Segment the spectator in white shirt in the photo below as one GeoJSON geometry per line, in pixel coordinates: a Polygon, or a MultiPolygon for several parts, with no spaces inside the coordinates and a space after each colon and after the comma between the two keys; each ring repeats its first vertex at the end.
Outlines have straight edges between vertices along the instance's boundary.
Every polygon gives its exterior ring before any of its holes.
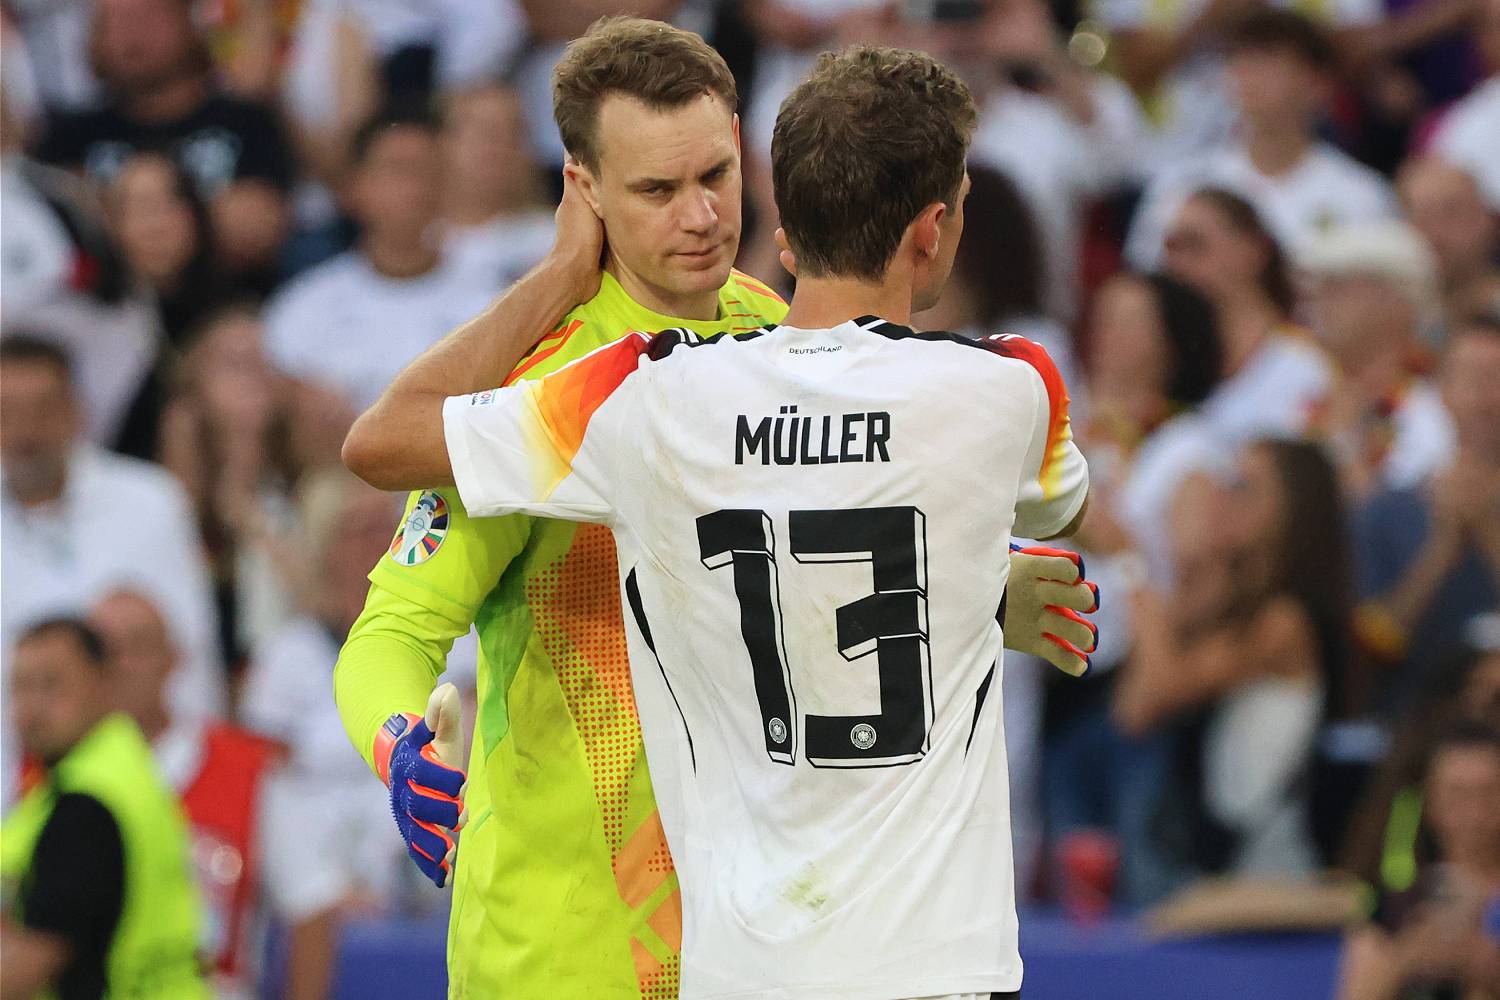
{"type": "Polygon", "coordinates": [[[253,654],[243,692],[240,714],[245,725],[287,746],[287,766],[268,780],[263,814],[267,895],[275,913],[290,926],[290,952],[286,996],[325,997],[332,976],[337,926],[348,912],[386,909],[394,901],[405,862],[400,840],[389,836],[389,805],[383,790],[370,780],[369,769],[344,736],[333,695],[334,664],[349,629],[363,609],[369,568],[383,555],[401,511],[395,497],[369,488],[341,469],[311,475],[300,490],[306,578],[317,583],[308,589],[302,615],[292,618],[253,654]],[[319,823],[308,825],[309,814],[317,814],[319,823]]]}
{"type": "MultiPolygon", "coordinates": [[[[1154,125],[1145,142],[1141,164],[1148,178],[1157,169],[1229,140],[1237,112],[1224,84],[1224,44],[1242,18],[1262,7],[1256,0],[1185,0],[1167,5],[1149,0],[1097,0],[1092,11],[1110,31],[1110,50],[1121,76],[1150,111],[1154,125]]],[[[1381,0],[1269,0],[1265,7],[1294,10],[1320,21],[1334,32],[1377,24],[1385,14],[1381,0]]]]}
{"type": "MultiPolygon", "coordinates": [[[[996,4],[971,0],[906,4],[901,17],[872,21],[879,43],[935,53],[960,73],[972,91],[981,114],[971,145],[970,161],[1002,172],[1016,184],[1034,221],[1039,239],[1045,311],[1065,324],[1075,319],[1080,297],[1080,262],[1089,207],[1128,184],[1135,171],[1141,116],[1127,88],[1112,76],[1086,69],[1068,53],[1048,5],[1040,0],[1005,0],[996,4]]],[[[747,173],[747,190],[762,196],[754,173],[747,173]]],[[[863,22],[850,20],[845,31],[863,22]]]]}
{"type": "Polygon", "coordinates": [[[1500,148],[1500,0],[1485,0],[1481,23],[1474,33],[1491,75],[1450,110],[1439,124],[1432,138],[1432,150],[1445,159],[1469,172],[1476,179],[1492,212],[1500,212],[1500,156],[1495,151],[1500,148]]]}
{"type": "Polygon", "coordinates": [[[497,84],[483,84],[451,93],[445,101],[442,138],[444,159],[443,215],[446,229],[444,249],[458,267],[472,271],[496,294],[501,293],[541,260],[553,243],[554,214],[540,204],[537,172],[528,156],[513,153],[529,148],[528,131],[520,98],[513,88],[497,84]]]}
{"type": "Polygon", "coordinates": [[[1129,183],[1135,172],[1142,121],[1128,89],[1111,76],[1086,70],[1067,53],[1047,5],[1041,0],[1009,0],[991,5],[976,25],[935,28],[941,48],[934,49],[921,36],[900,44],[937,51],[962,70],[982,110],[969,159],[1004,171],[1017,182],[1037,221],[1045,267],[1046,305],[1056,317],[1071,322],[1079,302],[1079,272],[1085,223],[1090,205],[1129,183]]]}
{"type": "Polygon", "coordinates": [[[1407,162],[1398,176],[1398,188],[1407,218],[1424,238],[1435,259],[1438,268],[1444,331],[1455,329],[1474,316],[1485,313],[1500,315],[1500,217],[1489,209],[1473,175],[1434,156],[1424,156],[1407,162]]]}
{"type": "Polygon", "coordinates": [[[1152,826],[1167,774],[1169,739],[1154,737],[1139,742],[1125,736],[1109,718],[1109,695],[1133,643],[1129,594],[1144,583],[1169,589],[1176,579],[1178,560],[1171,538],[1182,507],[1178,496],[1222,470],[1224,452],[1197,411],[1220,379],[1222,349],[1214,305],[1191,286],[1163,274],[1142,275],[1125,271],[1105,281],[1093,299],[1088,330],[1091,415],[1078,432],[1092,469],[1090,510],[1075,541],[1086,554],[1091,577],[1117,599],[1101,606],[1111,638],[1079,685],[1054,685],[1048,693],[1048,737],[1045,773],[1049,823],[1064,868],[1072,839],[1088,828],[1105,828],[1119,840],[1122,898],[1137,904],[1155,900],[1178,882],[1177,867],[1156,842],[1152,826]]]}
{"type": "Polygon", "coordinates": [[[14,19],[27,51],[29,68],[34,77],[33,84],[42,105],[51,110],[84,110],[96,105],[102,99],[102,89],[91,68],[89,55],[90,33],[93,17],[93,0],[12,0],[6,7],[6,14],[14,19]]]}
{"type": "MultiPolygon", "coordinates": [[[[157,600],[182,643],[183,662],[169,689],[172,708],[188,717],[222,712],[225,705],[225,681],[219,654],[217,620],[209,577],[186,496],[168,473],[152,465],[105,452],[79,442],[82,420],[66,354],[42,340],[8,337],[0,341],[0,548],[5,554],[0,563],[0,650],[5,650],[27,625],[48,616],[80,613],[107,591],[128,582],[157,600]]],[[[5,753],[6,799],[16,755],[5,753]]]]}
{"type": "Polygon", "coordinates": [[[1308,246],[1305,269],[1311,284],[1310,311],[1315,334],[1336,365],[1337,375],[1325,420],[1346,490],[1358,499],[1380,489],[1405,489],[1416,485],[1447,465],[1455,447],[1454,426],[1435,386],[1414,373],[1422,348],[1420,332],[1435,317],[1438,303],[1435,263],[1418,233],[1405,223],[1391,221],[1341,227],[1326,234],[1308,246]]]}
{"type": "Polygon", "coordinates": [[[1274,234],[1295,261],[1301,240],[1331,225],[1394,216],[1395,198],[1383,178],[1317,137],[1317,126],[1328,100],[1333,50],[1325,33],[1306,18],[1287,11],[1262,10],[1245,18],[1229,37],[1228,78],[1241,116],[1236,139],[1207,153],[1166,166],[1148,186],[1127,240],[1126,255],[1136,267],[1151,268],[1161,259],[1163,235],[1187,193],[1209,184],[1237,192],[1255,205],[1274,234]]]}
{"type": "Polygon", "coordinates": [[[1173,221],[1166,240],[1167,272],[1198,288],[1217,305],[1224,348],[1224,380],[1202,406],[1202,418],[1232,453],[1259,436],[1299,436],[1309,430],[1326,402],[1332,380],[1332,365],[1307,334],[1291,323],[1295,294],[1284,252],[1248,201],[1223,189],[1208,188],[1197,191],[1185,201],[1173,221]]]}
{"type": "Polygon", "coordinates": [[[332,184],[345,164],[350,136],[378,105],[382,92],[394,98],[422,98],[430,91],[470,85],[506,72],[525,42],[527,23],[512,0],[430,0],[421,4],[398,0],[302,0],[282,81],[282,105],[312,172],[321,180],[332,184]],[[432,58],[409,58],[419,52],[432,58]]]}
{"type": "Polygon", "coordinates": [[[336,389],[358,411],[369,407],[402,367],[441,337],[485,308],[494,292],[443,257],[436,225],[441,195],[442,165],[437,129],[433,120],[416,113],[394,113],[381,116],[362,128],[355,140],[355,166],[350,185],[351,212],[362,229],[356,248],[303,273],[270,302],[266,311],[267,351],[274,364],[286,374],[336,389]]]}

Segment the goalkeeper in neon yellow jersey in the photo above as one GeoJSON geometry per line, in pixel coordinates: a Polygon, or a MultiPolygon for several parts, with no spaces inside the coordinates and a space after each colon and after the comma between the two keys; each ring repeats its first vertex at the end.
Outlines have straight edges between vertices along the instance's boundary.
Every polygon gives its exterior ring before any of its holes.
{"type": "MultiPolygon", "coordinates": [[[[450,485],[414,493],[387,557],[376,566],[365,611],[350,633],[335,674],[339,707],[352,741],[393,791],[396,818],[418,864],[436,881],[455,884],[448,951],[450,996],[520,1000],[669,1000],[676,997],[682,911],[676,878],[653,798],[631,686],[613,543],[608,529],[520,516],[470,520],[450,485]],[[451,751],[434,686],[452,641],[473,625],[479,632],[478,716],[466,784],[451,751]],[[454,857],[450,830],[466,808],[461,851],[454,857]]],[[[554,111],[569,157],[557,244],[548,259],[487,311],[415,361],[352,431],[344,451],[351,468],[378,487],[401,479],[404,469],[383,449],[430,431],[401,423],[413,397],[476,393],[503,382],[540,377],[631,332],[687,327],[702,335],[752,329],[781,320],[786,306],[766,286],[731,269],[740,236],[740,160],[734,82],[721,58],[697,36],[657,22],[620,18],[601,22],[570,46],[554,74],[554,111]]],[[[1020,601],[1027,622],[1006,629],[1008,646],[1028,641],[1066,669],[1080,671],[1093,644],[1091,626],[1043,606],[1051,599],[1086,612],[1094,598],[1081,586],[1055,586],[1045,600],[1020,601]]],[[[1079,579],[1069,560],[1037,558],[1030,575],[1079,579]]]]}

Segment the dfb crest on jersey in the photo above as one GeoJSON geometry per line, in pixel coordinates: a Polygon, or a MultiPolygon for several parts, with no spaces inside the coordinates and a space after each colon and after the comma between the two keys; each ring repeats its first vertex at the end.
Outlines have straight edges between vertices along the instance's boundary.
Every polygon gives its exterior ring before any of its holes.
{"type": "Polygon", "coordinates": [[[406,519],[397,532],[390,546],[390,557],[403,566],[413,566],[423,563],[438,551],[448,532],[450,515],[447,503],[441,495],[433,491],[426,491],[419,496],[406,519]]]}
{"type": "Polygon", "coordinates": [[[867,750],[873,747],[876,741],[876,732],[873,726],[866,723],[860,723],[853,727],[850,734],[850,738],[853,745],[860,750],[867,750]]]}
{"type": "Polygon", "coordinates": [[[771,738],[777,745],[785,743],[788,735],[787,727],[784,721],[779,718],[772,718],[768,724],[768,731],[771,738]]]}

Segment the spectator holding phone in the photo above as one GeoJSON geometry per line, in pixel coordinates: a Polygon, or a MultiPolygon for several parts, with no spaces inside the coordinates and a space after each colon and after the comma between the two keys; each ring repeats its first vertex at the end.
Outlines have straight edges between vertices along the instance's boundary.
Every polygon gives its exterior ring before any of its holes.
{"type": "Polygon", "coordinates": [[[1500,983],[1494,934],[1485,917],[1500,897],[1500,734],[1479,722],[1455,727],[1434,749],[1426,770],[1423,821],[1436,847],[1436,856],[1405,891],[1380,893],[1370,919],[1346,940],[1338,997],[1342,1000],[1407,1000],[1493,996],[1500,983]]]}

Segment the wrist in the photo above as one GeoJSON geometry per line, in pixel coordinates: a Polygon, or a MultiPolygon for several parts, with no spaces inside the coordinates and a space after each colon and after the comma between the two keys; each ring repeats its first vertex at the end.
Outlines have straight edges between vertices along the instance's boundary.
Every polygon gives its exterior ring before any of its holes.
{"type": "Polygon", "coordinates": [[[587,252],[555,246],[542,261],[539,269],[545,276],[546,285],[558,292],[559,318],[564,313],[592,297],[591,289],[597,285],[601,265],[596,251],[587,252]]]}
{"type": "Polygon", "coordinates": [[[1472,531],[1479,544],[1493,551],[1500,550],[1500,505],[1491,511],[1476,518],[1471,524],[1472,531]]]}
{"type": "Polygon", "coordinates": [[[1458,557],[1462,550],[1465,536],[1465,526],[1456,520],[1443,519],[1434,523],[1422,549],[1428,559],[1446,564],[1458,557]]]}
{"type": "Polygon", "coordinates": [[[393,713],[380,727],[375,734],[372,755],[377,775],[388,788],[390,781],[390,760],[396,744],[414,726],[423,719],[418,713],[407,712],[403,713],[393,713]]]}

